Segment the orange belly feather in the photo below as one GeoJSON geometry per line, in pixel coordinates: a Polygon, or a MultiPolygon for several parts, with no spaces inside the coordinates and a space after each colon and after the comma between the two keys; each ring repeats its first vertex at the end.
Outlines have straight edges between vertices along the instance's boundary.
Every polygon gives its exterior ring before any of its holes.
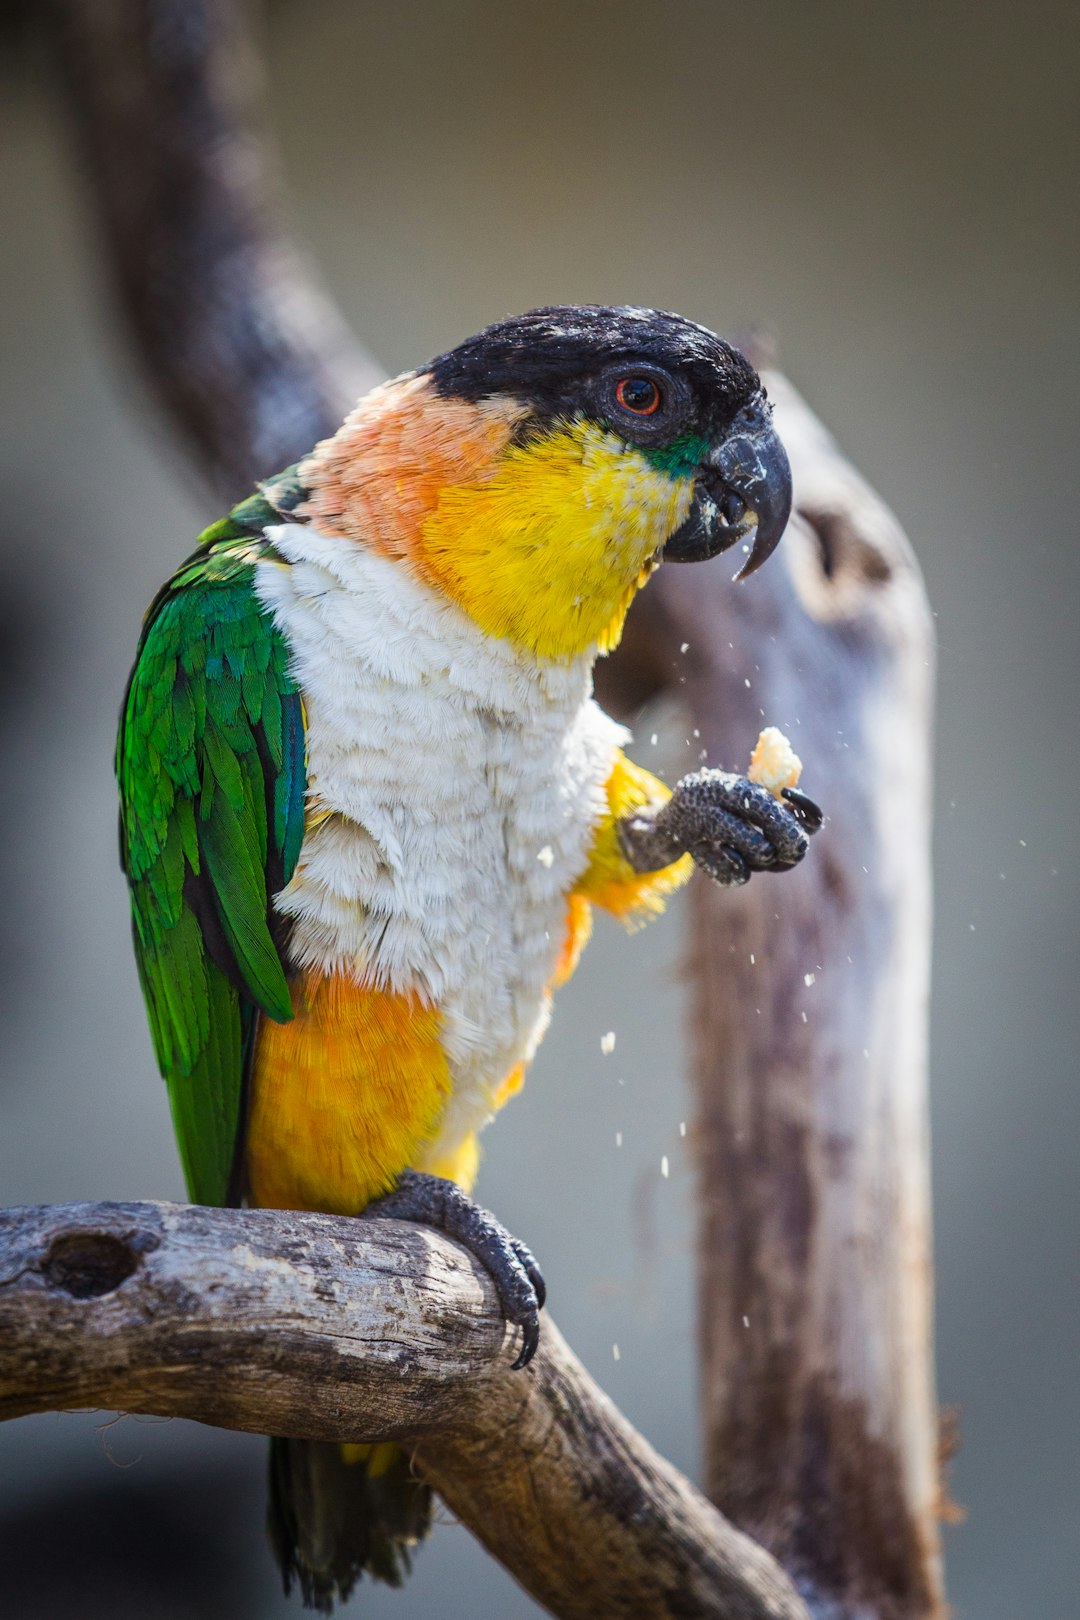
{"type": "Polygon", "coordinates": [[[363,988],[344,976],[307,973],[293,988],[294,1019],[285,1025],[263,1019],[256,1038],[247,1147],[247,1176],[251,1200],[259,1206],[354,1214],[390,1188],[402,1170],[416,1162],[433,1138],[450,1090],[450,1075],[441,1043],[439,1012],[416,997],[363,988]]]}

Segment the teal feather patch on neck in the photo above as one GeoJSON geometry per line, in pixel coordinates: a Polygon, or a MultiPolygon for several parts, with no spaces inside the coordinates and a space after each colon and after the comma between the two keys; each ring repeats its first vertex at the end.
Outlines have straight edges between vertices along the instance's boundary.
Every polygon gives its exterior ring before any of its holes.
{"type": "Polygon", "coordinates": [[[691,477],[696,473],[709,448],[708,442],[699,435],[686,435],[666,446],[639,447],[639,452],[651,465],[673,477],[691,477]]]}

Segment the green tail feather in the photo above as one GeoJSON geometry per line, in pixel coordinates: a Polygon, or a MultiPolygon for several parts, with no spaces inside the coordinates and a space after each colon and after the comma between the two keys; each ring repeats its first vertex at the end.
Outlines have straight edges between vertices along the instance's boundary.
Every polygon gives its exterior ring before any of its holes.
{"type": "Polygon", "coordinates": [[[432,1490],[414,1475],[409,1457],[398,1446],[343,1447],[334,1443],[275,1438],[270,1443],[268,1530],[287,1595],[297,1582],[306,1607],[330,1615],[336,1601],[345,1601],[363,1574],[397,1588],[411,1570],[411,1548],[424,1539],[431,1528],[432,1490]]]}

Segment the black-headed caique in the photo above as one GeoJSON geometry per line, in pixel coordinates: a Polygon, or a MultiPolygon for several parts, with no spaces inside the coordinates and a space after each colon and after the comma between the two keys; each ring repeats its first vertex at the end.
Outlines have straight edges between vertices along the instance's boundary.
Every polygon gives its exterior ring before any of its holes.
{"type": "MultiPolygon", "coordinates": [[[[743,541],[754,568],[776,545],[790,509],[790,472],[756,371],[714,333],[671,314],[636,308],[561,307],[505,321],[367,395],[334,435],[211,528],[150,608],[123,712],[118,753],[124,869],[130,882],[137,961],[192,1199],[358,1215],[378,1200],[380,1212],[436,1221],[482,1256],[522,1337],[519,1364],[534,1352],[544,1285],[531,1254],[471,1201],[479,1132],[517,1088],[547,1024],[552,990],[574,969],[596,906],[624,919],[656,911],[697,863],[724,884],[796,864],[819,817],[808,800],[705,769],[669,789],[620,752],[626,735],[591,698],[593,661],[616,645],[631,598],[662,560],[699,561],[743,541]]],[[[306,1601],[327,1611],[364,1570],[395,1582],[426,1522],[429,1495],[396,1449],[276,1441],[271,1462],[271,1527],[287,1584],[298,1576],[306,1601]]]]}

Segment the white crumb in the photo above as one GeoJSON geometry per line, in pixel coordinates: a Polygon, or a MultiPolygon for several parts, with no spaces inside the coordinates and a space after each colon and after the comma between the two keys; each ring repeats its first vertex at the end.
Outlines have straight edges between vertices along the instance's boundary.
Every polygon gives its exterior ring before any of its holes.
{"type": "Polygon", "coordinates": [[[767,726],[760,733],[751,758],[748,774],[750,780],[766,788],[778,798],[784,788],[791,788],[797,785],[802,769],[802,763],[784,734],[776,726],[767,726]]]}

